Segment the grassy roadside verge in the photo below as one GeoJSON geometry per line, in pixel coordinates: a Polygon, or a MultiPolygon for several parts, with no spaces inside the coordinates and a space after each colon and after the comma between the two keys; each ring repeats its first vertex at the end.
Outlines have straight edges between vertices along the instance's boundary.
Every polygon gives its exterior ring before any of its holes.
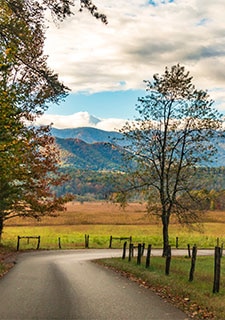
{"type": "Polygon", "coordinates": [[[106,267],[111,269],[136,282],[141,286],[154,291],[158,295],[176,306],[187,314],[190,319],[202,319],[225,320],[225,262],[222,258],[221,273],[221,279],[220,292],[216,294],[212,294],[213,283],[214,257],[197,257],[195,273],[193,282],[189,282],[190,263],[190,259],[183,257],[173,257],[171,261],[170,276],[165,276],[165,258],[159,257],[151,257],[151,264],[149,269],[145,269],[145,262],[144,257],[141,266],[137,266],[135,258],[130,262],[120,259],[122,258],[103,259],[96,262],[103,265],[106,267]]]}

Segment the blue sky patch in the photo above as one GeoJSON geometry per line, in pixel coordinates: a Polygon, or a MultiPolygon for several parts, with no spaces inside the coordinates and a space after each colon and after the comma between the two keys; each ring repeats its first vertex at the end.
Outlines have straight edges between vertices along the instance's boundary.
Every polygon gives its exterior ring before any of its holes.
{"type": "Polygon", "coordinates": [[[204,18],[203,18],[197,23],[197,27],[198,26],[206,25],[209,20],[210,19],[204,18]]]}
{"type": "Polygon", "coordinates": [[[153,6],[157,6],[156,2],[152,0],[149,0],[148,3],[153,6]]]}
{"type": "Polygon", "coordinates": [[[148,0],[148,3],[153,6],[157,6],[161,4],[173,3],[175,1],[173,0],[148,0]]]}

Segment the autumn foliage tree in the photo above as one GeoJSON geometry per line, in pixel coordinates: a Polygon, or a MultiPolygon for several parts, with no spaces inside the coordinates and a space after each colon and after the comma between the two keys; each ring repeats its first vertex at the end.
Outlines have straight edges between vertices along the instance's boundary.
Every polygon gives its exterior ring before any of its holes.
{"type": "Polygon", "coordinates": [[[166,67],[164,75],[155,74],[152,81],[146,81],[147,87],[147,95],[138,99],[137,109],[139,116],[135,121],[127,123],[121,131],[127,144],[124,148],[126,152],[127,163],[134,161],[137,165],[130,168],[127,178],[126,188],[121,189],[117,199],[124,204],[131,193],[141,193],[147,203],[147,209],[160,217],[163,229],[163,254],[166,254],[169,243],[169,223],[173,214],[181,224],[197,221],[199,208],[201,204],[199,195],[190,191],[198,187],[197,180],[194,176],[198,167],[207,165],[217,152],[217,147],[215,140],[222,132],[222,117],[213,107],[213,102],[206,91],[197,89],[192,82],[192,78],[185,68],[177,64],[170,69],[166,67]]]}
{"type": "MultiPolygon", "coordinates": [[[[47,214],[51,215],[59,210],[63,210],[63,204],[70,199],[69,195],[57,197],[53,191],[53,187],[64,183],[68,177],[58,172],[58,153],[55,146],[54,141],[49,132],[49,127],[36,128],[33,123],[37,116],[41,115],[48,107],[49,103],[58,103],[67,96],[68,89],[58,79],[57,75],[47,67],[47,58],[43,52],[45,36],[45,10],[50,10],[54,18],[61,20],[72,14],[74,2],[69,0],[45,0],[41,1],[27,0],[0,0],[0,119],[1,123],[0,132],[0,238],[3,230],[4,221],[15,216],[40,218],[47,214]]],[[[87,8],[92,15],[106,23],[106,17],[98,12],[97,7],[90,1],[80,1],[80,9],[87,8]]]]}

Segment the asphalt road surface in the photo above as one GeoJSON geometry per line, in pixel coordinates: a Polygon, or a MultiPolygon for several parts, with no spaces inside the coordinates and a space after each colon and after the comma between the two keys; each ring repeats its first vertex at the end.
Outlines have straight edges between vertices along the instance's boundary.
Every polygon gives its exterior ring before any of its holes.
{"type": "MultiPolygon", "coordinates": [[[[168,303],[164,301],[148,289],[141,287],[136,283],[129,280],[112,271],[91,262],[90,260],[103,257],[121,256],[121,250],[90,250],[54,251],[43,251],[26,253],[20,255],[14,268],[5,276],[0,281],[0,319],[3,320],[56,319],[65,320],[69,319],[88,320],[166,320],[183,320],[188,318],[184,313],[168,303]]],[[[152,252],[157,255],[162,253],[152,252]]]]}

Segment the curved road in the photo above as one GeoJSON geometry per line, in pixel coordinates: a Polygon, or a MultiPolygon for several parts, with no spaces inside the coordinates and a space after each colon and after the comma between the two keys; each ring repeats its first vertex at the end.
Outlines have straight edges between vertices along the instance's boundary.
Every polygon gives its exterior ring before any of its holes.
{"type": "MultiPolygon", "coordinates": [[[[89,260],[105,257],[121,256],[121,250],[91,250],[53,251],[43,251],[27,253],[20,255],[14,268],[4,277],[0,281],[0,320],[14,320],[18,319],[23,320],[38,319],[49,320],[53,319],[68,320],[72,319],[83,320],[158,320],[181,320],[188,319],[185,314],[161,299],[150,290],[146,289],[118,274],[93,263],[89,260]]],[[[161,254],[161,252],[153,251],[153,255],[161,254]]],[[[183,251],[178,252],[183,255],[183,251]]]]}

